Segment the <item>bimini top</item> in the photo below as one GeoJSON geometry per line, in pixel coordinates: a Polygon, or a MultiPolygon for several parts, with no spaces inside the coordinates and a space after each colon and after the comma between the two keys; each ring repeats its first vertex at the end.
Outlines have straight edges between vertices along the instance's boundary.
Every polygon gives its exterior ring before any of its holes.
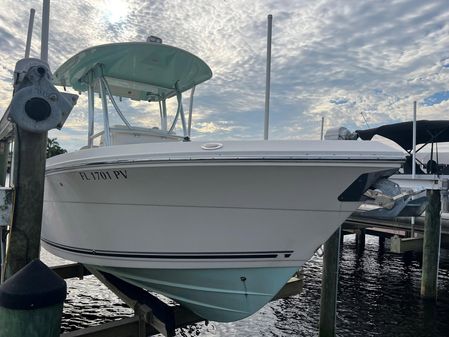
{"type": "Polygon", "coordinates": [[[144,42],[129,42],[102,45],[89,48],[73,56],[58,68],[54,74],[56,85],[69,86],[78,91],[87,91],[89,82],[94,83],[94,90],[99,92],[99,85],[96,79],[103,76],[107,80],[111,93],[115,96],[126,97],[137,100],[158,101],[174,96],[177,91],[182,92],[190,89],[194,86],[211,78],[212,72],[208,65],[198,57],[182,49],[158,43],[144,42]]]}
{"type": "MultiPolygon", "coordinates": [[[[371,140],[376,134],[389,139],[401,146],[404,150],[409,151],[413,149],[413,121],[386,125],[375,128],[363,130],[357,130],[355,131],[362,140],[371,140]]],[[[449,120],[435,120],[431,121],[427,120],[420,120],[416,122],[416,144],[421,144],[445,142],[449,142],[449,120]]]]}

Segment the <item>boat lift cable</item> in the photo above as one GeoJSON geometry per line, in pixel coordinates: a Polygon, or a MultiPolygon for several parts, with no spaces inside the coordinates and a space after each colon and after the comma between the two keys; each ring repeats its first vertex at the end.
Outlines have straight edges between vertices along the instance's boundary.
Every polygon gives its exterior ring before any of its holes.
{"type": "Polygon", "coordinates": [[[368,128],[370,128],[369,123],[368,125],[367,119],[366,119],[364,114],[362,110],[360,113],[362,116],[368,128]]]}
{"type": "Polygon", "coordinates": [[[121,111],[114,99],[112,94],[108,83],[104,76],[102,75],[100,78],[100,80],[104,85],[111,102],[119,116],[129,129],[132,129],[132,127],[121,111]]]}

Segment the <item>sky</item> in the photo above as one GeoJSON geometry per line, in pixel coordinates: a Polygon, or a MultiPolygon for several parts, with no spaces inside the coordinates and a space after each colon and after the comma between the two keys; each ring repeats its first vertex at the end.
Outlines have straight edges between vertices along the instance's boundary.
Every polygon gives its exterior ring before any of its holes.
{"type": "MultiPolygon", "coordinates": [[[[411,120],[413,112],[413,101],[418,101],[418,119],[446,119],[449,105],[449,0],[299,0],[295,1],[273,0],[250,1],[234,0],[182,0],[149,1],[99,0],[71,1],[51,0],[49,62],[53,72],[67,59],[82,50],[95,45],[115,42],[144,41],[150,34],[162,38],[164,43],[184,49],[202,58],[213,70],[213,78],[196,88],[193,113],[192,140],[262,139],[264,114],[267,16],[273,14],[270,119],[270,139],[320,139],[321,117],[325,117],[325,128],[344,126],[352,130],[411,120]]],[[[23,57],[30,7],[36,8],[31,57],[40,57],[41,4],[40,0],[0,0],[0,115],[7,109],[12,93],[12,75],[16,61],[23,57]]],[[[50,131],[50,137],[57,137],[61,145],[71,151],[86,145],[87,115],[86,95],[82,94],[62,131],[50,131]]],[[[133,124],[150,127],[159,125],[156,110],[145,102],[123,101],[120,106],[133,124]]],[[[101,125],[100,104],[98,99],[96,104],[97,122],[101,125]]],[[[111,113],[112,124],[120,122],[115,113],[111,113]]],[[[189,98],[187,94],[184,101],[188,108],[189,98]]]]}

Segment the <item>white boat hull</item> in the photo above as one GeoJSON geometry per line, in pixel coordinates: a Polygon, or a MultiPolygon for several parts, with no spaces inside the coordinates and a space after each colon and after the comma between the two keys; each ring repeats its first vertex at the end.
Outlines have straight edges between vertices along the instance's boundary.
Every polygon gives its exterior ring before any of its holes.
{"type": "MultiPolygon", "coordinates": [[[[182,159],[178,152],[168,159],[150,157],[143,160],[129,160],[130,154],[109,156],[99,149],[86,151],[87,159],[78,154],[49,165],[46,179],[42,238],[46,249],[59,256],[93,266],[150,290],[164,294],[185,305],[204,318],[219,321],[234,321],[252,314],[269,301],[282,287],[292,275],[359,205],[358,201],[342,202],[337,199],[359,175],[399,167],[398,158],[382,161],[351,158],[327,160],[296,155],[288,159],[268,158],[261,155],[257,159],[220,153],[226,157],[211,158],[209,153],[200,160],[192,160],[197,154],[191,153],[189,159],[182,159]]],[[[136,146],[120,147],[135,152],[136,146]]],[[[191,148],[196,144],[183,145],[191,148]]],[[[175,145],[157,144],[166,147],[175,145]]]]}
{"type": "Polygon", "coordinates": [[[134,285],[160,293],[187,307],[201,317],[206,317],[210,320],[217,321],[236,321],[251,315],[270,301],[279,290],[279,284],[285,284],[298,269],[297,267],[230,268],[220,269],[149,269],[98,267],[93,268],[110,273],[134,285]]]}

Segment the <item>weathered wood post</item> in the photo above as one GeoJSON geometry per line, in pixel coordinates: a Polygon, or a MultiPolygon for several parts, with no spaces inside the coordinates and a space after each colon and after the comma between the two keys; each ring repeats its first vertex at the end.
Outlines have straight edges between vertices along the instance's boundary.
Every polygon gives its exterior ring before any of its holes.
{"type": "Polygon", "coordinates": [[[15,203],[13,219],[13,223],[10,230],[8,244],[5,266],[5,279],[7,279],[34,259],[39,258],[44,184],[44,180],[46,153],[47,132],[39,133],[33,133],[18,127],[16,131],[15,146],[14,156],[17,164],[17,180],[15,184],[15,203]]]}
{"type": "Polygon", "coordinates": [[[379,248],[379,252],[384,252],[385,250],[385,236],[379,235],[378,239],[379,241],[378,240],[379,248]]]}
{"type": "Polygon", "coordinates": [[[320,310],[319,337],[335,337],[336,315],[337,295],[338,277],[339,263],[341,227],[326,241],[324,246],[323,267],[322,281],[320,310]]]}
{"type": "Polygon", "coordinates": [[[9,230],[6,256],[2,278],[6,280],[0,287],[0,337],[44,336],[49,337],[59,336],[63,302],[65,298],[66,290],[65,282],[39,261],[41,225],[42,220],[47,131],[53,128],[61,128],[77,100],[77,95],[61,93],[54,87],[50,70],[47,61],[47,52],[49,12],[49,0],[43,0],[42,42],[41,60],[27,57],[17,62],[14,72],[14,89],[12,101],[5,115],[13,123],[14,135],[14,169],[13,176],[15,199],[13,220],[9,230]]]}
{"type": "Polygon", "coordinates": [[[449,179],[445,178],[443,180],[442,178],[441,197],[441,212],[444,213],[448,213],[449,211],[449,197],[448,199],[449,193],[449,179]]]}
{"type": "Polygon", "coordinates": [[[436,301],[437,297],[437,286],[440,248],[441,224],[440,209],[441,207],[440,190],[427,190],[427,197],[429,201],[425,216],[423,252],[422,274],[421,287],[421,295],[423,299],[436,301]]]}
{"type": "Polygon", "coordinates": [[[52,82],[52,76],[47,61],[48,26],[49,16],[49,0],[44,0],[43,13],[41,59],[25,58],[17,62],[14,74],[14,94],[9,108],[7,112],[9,119],[15,123],[14,156],[14,175],[15,201],[13,221],[8,238],[4,275],[4,279],[8,278],[33,260],[39,258],[44,186],[45,163],[46,159],[47,131],[53,128],[61,128],[77,100],[77,95],[61,93],[55,88],[52,82]]]}
{"type": "Polygon", "coordinates": [[[364,251],[365,245],[365,229],[361,228],[356,234],[356,248],[358,253],[362,253],[364,251]]]}

